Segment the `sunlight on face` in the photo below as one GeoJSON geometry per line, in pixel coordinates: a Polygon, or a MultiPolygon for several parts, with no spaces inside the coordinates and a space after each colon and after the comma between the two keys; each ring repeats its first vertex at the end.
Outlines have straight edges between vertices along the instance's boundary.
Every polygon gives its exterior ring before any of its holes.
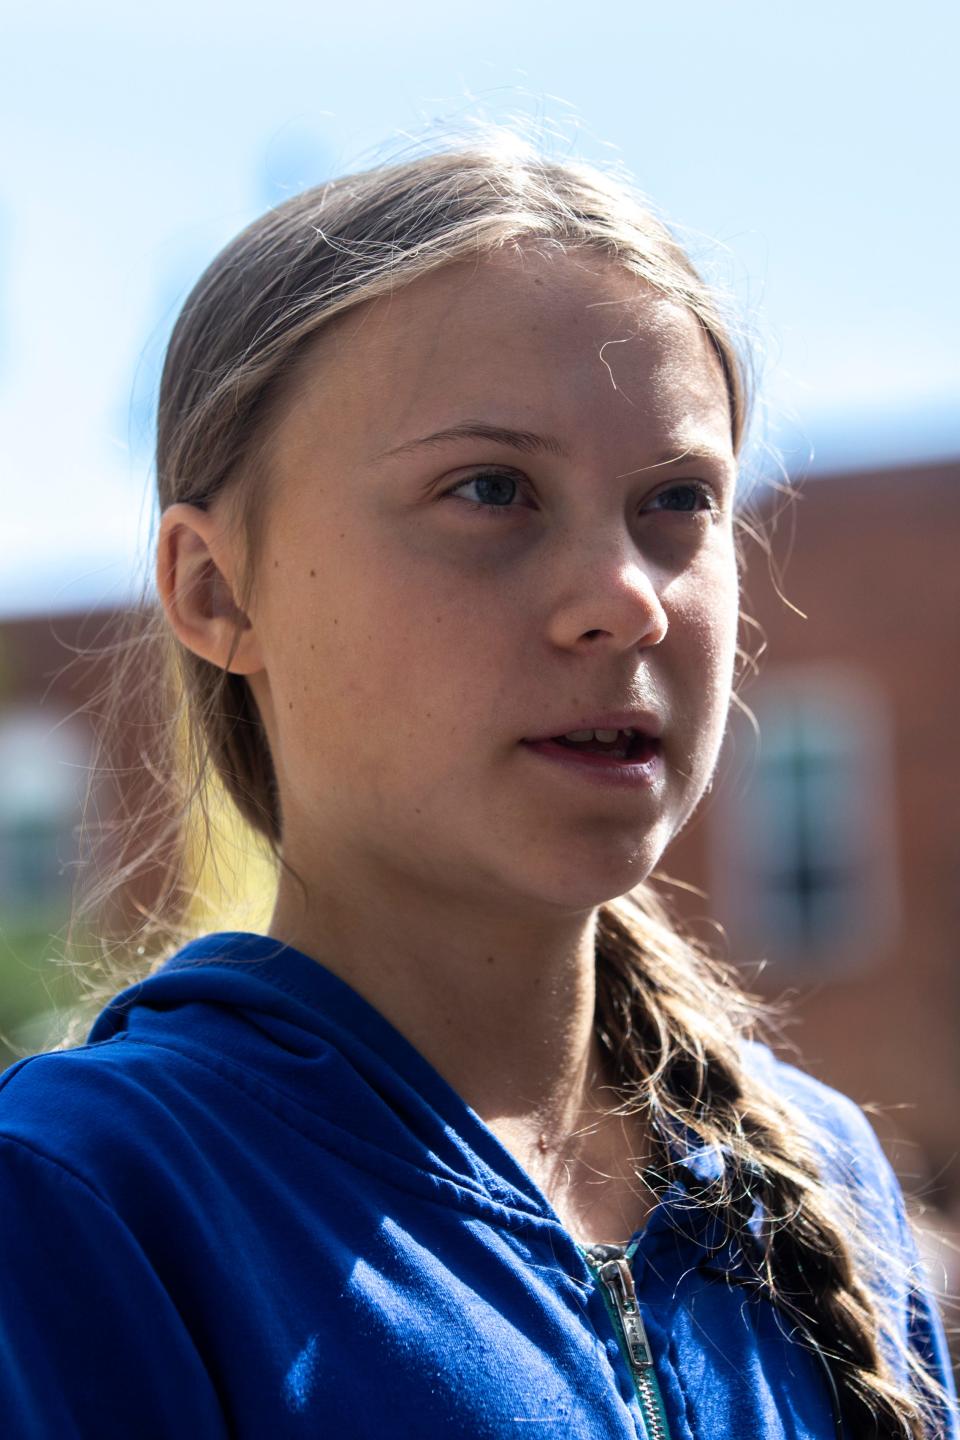
{"type": "Polygon", "coordinates": [[[737,586],[732,517],[736,469],[726,392],[718,361],[695,317],[601,256],[542,254],[526,250],[451,266],[352,312],[319,339],[301,366],[272,448],[270,503],[253,618],[260,632],[267,669],[251,678],[277,762],[287,859],[307,870],[333,856],[348,873],[381,883],[412,883],[506,906],[583,909],[625,892],[643,880],[700,799],[716,761],[729,701],[735,647],[737,586]],[[653,785],[621,790],[590,784],[532,754],[524,739],[571,730],[580,718],[634,706],[656,715],[662,724],[662,761],[653,785]]]}

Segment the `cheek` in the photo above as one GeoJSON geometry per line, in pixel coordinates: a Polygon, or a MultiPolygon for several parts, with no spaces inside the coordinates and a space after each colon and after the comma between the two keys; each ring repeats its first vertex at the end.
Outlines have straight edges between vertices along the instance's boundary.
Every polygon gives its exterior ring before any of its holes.
{"type": "Polygon", "coordinates": [[[278,618],[278,640],[283,652],[279,679],[286,693],[283,708],[292,700],[299,738],[322,737],[324,755],[350,756],[350,763],[383,765],[390,751],[392,765],[404,754],[421,753],[428,746],[439,762],[444,749],[457,749],[457,735],[469,731],[471,716],[479,716],[490,704],[490,688],[503,669],[498,641],[508,629],[459,577],[424,563],[399,564],[395,554],[370,553],[357,557],[336,576],[314,579],[294,624],[278,618]]]}
{"type": "Polygon", "coordinates": [[[739,596],[735,559],[717,553],[692,569],[671,589],[669,612],[683,674],[677,677],[690,709],[700,716],[701,722],[722,728],[728,706],[736,653],[739,596]]]}

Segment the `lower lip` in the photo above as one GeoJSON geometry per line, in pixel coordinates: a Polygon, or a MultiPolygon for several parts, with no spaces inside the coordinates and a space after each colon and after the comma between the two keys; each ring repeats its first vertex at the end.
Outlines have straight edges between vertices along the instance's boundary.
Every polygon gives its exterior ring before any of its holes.
{"type": "Polygon", "coordinates": [[[651,788],[663,774],[662,744],[659,740],[649,741],[637,757],[627,760],[599,752],[579,751],[552,740],[538,742],[522,741],[526,749],[550,763],[588,782],[605,787],[634,790],[651,788]]]}

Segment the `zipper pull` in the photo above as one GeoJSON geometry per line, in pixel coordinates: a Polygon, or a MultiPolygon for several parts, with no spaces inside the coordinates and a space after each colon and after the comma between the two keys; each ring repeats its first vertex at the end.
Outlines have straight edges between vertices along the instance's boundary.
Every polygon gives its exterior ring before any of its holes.
{"type": "Polygon", "coordinates": [[[653,1362],[649,1342],[637,1302],[632,1274],[628,1262],[623,1257],[604,1261],[597,1273],[611,1297],[617,1313],[631,1360],[636,1366],[651,1367],[653,1362]]]}

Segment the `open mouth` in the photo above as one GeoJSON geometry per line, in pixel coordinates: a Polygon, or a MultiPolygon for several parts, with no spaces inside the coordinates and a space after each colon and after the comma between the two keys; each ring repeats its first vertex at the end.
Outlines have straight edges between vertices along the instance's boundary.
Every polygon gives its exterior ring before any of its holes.
{"type": "Polygon", "coordinates": [[[610,755],[616,760],[633,760],[649,743],[649,737],[632,730],[618,730],[614,740],[598,740],[595,732],[591,740],[572,740],[565,734],[556,734],[550,743],[561,744],[571,750],[582,750],[589,755],[610,755]]]}
{"type": "Polygon", "coordinates": [[[641,762],[650,758],[659,747],[660,741],[639,731],[629,730],[607,731],[608,730],[573,732],[538,742],[526,742],[537,745],[560,746],[573,752],[602,756],[626,762],[641,762]]]}

